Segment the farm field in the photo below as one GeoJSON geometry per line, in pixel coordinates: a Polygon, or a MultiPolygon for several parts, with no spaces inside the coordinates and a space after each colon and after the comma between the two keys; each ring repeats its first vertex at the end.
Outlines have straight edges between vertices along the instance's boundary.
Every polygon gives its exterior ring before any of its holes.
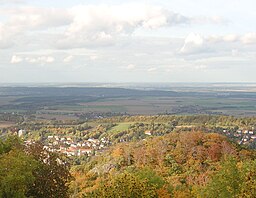
{"type": "Polygon", "coordinates": [[[157,89],[145,90],[118,88],[81,87],[77,88],[43,87],[10,87],[0,88],[0,114],[9,113],[24,115],[28,118],[32,118],[38,120],[72,120],[81,118],[85,118],[101,116],[109,116],[126,114],[131,115],[144,115],[167,114],[183,115],[204,114],[215,114],[241,116],[256,116],[256,94],[252,86],[248,91],[248,87],[233,87],[231,86],[227,88],[223,87],[207,86],[209,87],[181,87],[180,91],[175,87],[168,90],[161,90],[157,89]]]}
{"type": "Polygon", "coordinates": [[[0,129],[9,127],[14,125],[15,123],[14,122],[0,121],[0,129]]]}

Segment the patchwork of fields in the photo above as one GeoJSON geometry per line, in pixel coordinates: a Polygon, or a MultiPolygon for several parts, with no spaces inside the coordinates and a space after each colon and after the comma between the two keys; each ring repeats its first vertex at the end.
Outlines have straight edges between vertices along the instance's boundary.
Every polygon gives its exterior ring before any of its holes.
{"type": "MultiPolygon", "coordinates": [[[[176,115],[192,114],[216,114],[240,116],[256,116],[256,93],[250,90],[236,87],[233,91],[231,86],[227,89],[207,88],[195,87],[186,90],[183,86],[179,92],[177,88],[170,90],[150,90],[148,91],[135,89],[113,88],[90,88],[86,87],[82,88],[38,87],[6,87],[0,89],[0,114],[11,113],[26,115],[26,118],[32,118],[38,120],[73,120],[79,118],[86,118],[92,114],[96,117],[127,114],[133,115],[178,114],[176,115]]],[[[9,120],[1,120],[6,122],[0,123],[0,127],[10,124],[9,120]]]]}

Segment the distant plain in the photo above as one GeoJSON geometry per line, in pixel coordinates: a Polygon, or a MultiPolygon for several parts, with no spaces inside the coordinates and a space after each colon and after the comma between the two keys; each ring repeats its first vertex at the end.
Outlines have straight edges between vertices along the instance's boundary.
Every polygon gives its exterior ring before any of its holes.
{"type": "MultiPolygon", "coordinates": [[[[172,114],[216,114],[240,116],[256,116],[256,84],[169,84],[163,84],[161,87],[160,84],[135,84],[117,85],[115,84],[102,87],[98,85],[91,87],[74,85],[70,87],[66,86],[30,86],[24,87],[8,86],[0,87],[0,113],[10,112],[33,115],[37,119],[55,119],[59,120],[74,119],[78,118],[78,115],[85,113],[105,113],[137,115],[172,114]]],[[[5,125],[11,124],[7,122],[5,123],[0,123],[0,127],[5,125]]]]}

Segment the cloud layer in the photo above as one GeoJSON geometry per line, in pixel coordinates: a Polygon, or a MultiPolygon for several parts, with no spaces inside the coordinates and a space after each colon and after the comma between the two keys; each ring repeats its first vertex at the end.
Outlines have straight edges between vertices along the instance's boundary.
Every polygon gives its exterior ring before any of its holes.
{"type": "MultiPolygon", "coordinates": [[[[6,76],[12,76],[12,73],[18,72],[24,76],[20,81],[29,79],[32,75],[40,74],[44,76],[39,80],[52,81],[66,80],[71,81],[180,81],[201,81],[227,79],[227,75],[229,80],[239,79],[244,68],[256,72],[254,68],[256,61],[256,32],[253,27],[247,29],[250,31],[239,31],[229,15],[209,15],[198,10],[199,15],[193,15],[189,12],[181,12],[173,7],[156,4],[129,3],[121,4],[85,4],[69,6],[39,6],[17,0],[11,1],[0,1],[0,57],[1,55],[0,66],[6,76]],[[57,71],[59,76],[53,75],[57,71]],[[228,75],[232,71],[233,76],[228,75]]],[[[247,72],[242,79],[246,79],[246,75],[250,76],[254,72],[247,72]]],[[[3,81],[9,79],[0,75],[3,81]]]]}
{"type": "Polygon", "coordinates": [[[32,7],[4,8],[0,9],[0,13],[7,18],[6,21],[0,23],[0,47],[4,48],[13,44],[17,44],[13,41],[20,35],[26,36],[40,32],[53,35],[58,38],[56,43],[57,47],[69,48],[76,47],[82,47],[88,45],[108,45],[121,36],[131,36],[136,30],[141,28],[146,30],[183,25],[187,25],[193,23],[220,23],[221,19],[217,17],[188,17],[159,6],[155,6],[142,4],[125,4],[123,5],[85,5],[75,6],[71,8],[44,8],[32,7]]]}

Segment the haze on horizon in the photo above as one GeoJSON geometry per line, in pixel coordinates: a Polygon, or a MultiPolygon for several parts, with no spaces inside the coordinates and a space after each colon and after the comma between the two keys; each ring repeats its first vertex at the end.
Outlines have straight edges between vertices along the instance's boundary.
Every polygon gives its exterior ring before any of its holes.
{"type": "Polygon", "coordinates": [[[108,0],[74,0],[70,1],[64,0],[51,1],[47,0],[0,0],[0,83],[73,82],[255,82],[256,64],[256,14],[255,10],[256,4],[255,0],[228,0],[224,1],[198,0],[191,1],[187,0],[138,0],[134,1],[108,0]]]}

